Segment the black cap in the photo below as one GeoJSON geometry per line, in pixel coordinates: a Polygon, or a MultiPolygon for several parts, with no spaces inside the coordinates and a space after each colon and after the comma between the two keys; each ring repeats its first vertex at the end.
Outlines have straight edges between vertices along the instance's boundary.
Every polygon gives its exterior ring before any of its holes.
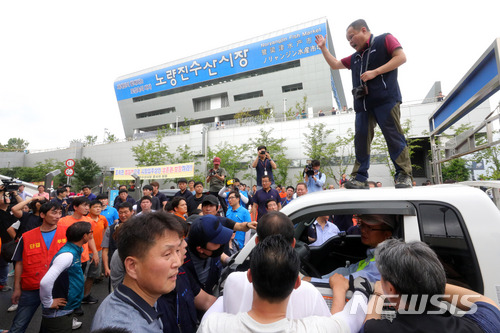
{"type": "Polygon", "coordinates": [[[206,204],[207,203],[211,205],[219,206],[219,202],[217,198],[213,195],[207,195],[202,201],[202,206],[206,204]]]}

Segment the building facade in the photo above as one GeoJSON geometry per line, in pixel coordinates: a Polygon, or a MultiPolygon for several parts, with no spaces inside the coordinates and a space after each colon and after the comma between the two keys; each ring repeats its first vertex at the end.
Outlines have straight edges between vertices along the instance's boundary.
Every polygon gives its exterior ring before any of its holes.
{"type": "MultiPolygon", "coordinates": [[[[339,72],[330,70],[315,42],[315,35],[320,34],[330,36],[327,18],[322,18],[204,53],[120,77],[115,82],[115,90],[126,138],[138,133],[153,131],[164,126],[172,128],[200,123],[216,125],[225,121],[233,120],[238,113],[243,112],[252,116],[272,112],[276,117],[286,112],[295,113],[297,103],[301,103],[306,96],[309,112],[317,112],[321,109],[328,113],[334,105],[338,109],[347,104],[339,72]]],[[[330,51],[335,54],[332,42],[330,38],[328,44],[330,51]]]]}

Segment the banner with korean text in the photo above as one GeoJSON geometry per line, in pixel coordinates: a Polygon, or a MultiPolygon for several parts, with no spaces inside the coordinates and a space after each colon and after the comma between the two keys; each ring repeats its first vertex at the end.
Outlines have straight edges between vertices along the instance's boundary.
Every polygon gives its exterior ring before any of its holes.
{"type": "Polygon", "coordinates": [[[315,43],[315,34],[325,35],[327,28],[325,22],[298,29],[263,39],[251,41],[247,45],[242,45],[209,55],[201,55],[189,61],[166,64],[149,72],[133,75],[125,79],[119,80],[114,83],[116,97],[118,101],[137,97],[216,79],[280,64],[307,57],[321,55],[321,51],[315,43]]]}
{"type": "Polygon", "coordinates": [[[114,180],[133,180],[132,174],[134,173],[142,179],[160,179],[181,178],[194,177],[194,163],[184,163],[182,164],[163,165],[157,166],[140,167],[120,168],[114,168],[114,180]]]}

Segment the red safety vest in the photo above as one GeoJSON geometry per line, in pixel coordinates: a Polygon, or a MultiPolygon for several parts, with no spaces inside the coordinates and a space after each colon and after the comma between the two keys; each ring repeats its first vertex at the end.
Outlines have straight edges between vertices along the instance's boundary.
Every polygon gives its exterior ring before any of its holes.
{"type": "Polygon", "coordinates": [[[57,229],[49,249],[48,250],[39,227],[27,232],[22,235],[24,247],[23,248],[23,269],[21,277],[21,285],[23,290],[36,290],[40,288],[40,281],[47,272],[50,267],[50,264],[54,256],[66,243],[66,233],[67,227],[61,227],[60,225],[57,229]]]}

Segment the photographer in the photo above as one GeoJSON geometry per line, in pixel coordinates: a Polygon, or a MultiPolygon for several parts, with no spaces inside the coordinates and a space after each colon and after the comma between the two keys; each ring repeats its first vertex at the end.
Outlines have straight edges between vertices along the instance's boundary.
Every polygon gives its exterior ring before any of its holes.
{"type": "Polygon", "coordinates": [[[304,175],[304,180],[307,185],[308,191],[311,192],[321,191],[326,181],[326,175],[319,171],[320,167],[320,161],[316,160],[312,160],[310,164],[307,165],[304,171],[305,177],[304,175]]]}
{"type": "Polygon", "coordinates": [[[271,182],[271,187],[275,188],[275,184],[273,176],[273,169],[277,168],[276,164],[271,158],[265,146],[260,146],[256,149],[258,150],[258,154],[256,158],[252,164],[252,168],[256,168],[257,178],[257,190],[260,190],[262,187],[262,176],[268,176],[271,182]]]}
{"type": "Polygon", "coordinates": [[[347,40],[356,52],[350,56],[340,60],[335,58],[327,49],[325,36],[317,35],[316,42],[331,69],[350,69],[352,73],[355,119],[355,147],[356,161],[353,168],[351,180],[346,182],[345,187],[353,189],[368,189],[368,172],[370,161],[370,147],[373,137],[374,127],[378,124],[384,136],[388,146],[390,156],[395,166],[395,188],[407,188],[412,187],[412,170],[408,148],[400,122],[400,106],[402,98],[397,79],[397,68],[406,62],[406,56],[398,40],[390,34],[375,36],[371,33],[365,21],[361,19],[355,21],[348,26],[346,33],[347,40]]]}
{"type": "MultiPolygon", "coordinates": [[[[209,170],[206,180],[206,182],[209,186],[209,193],[217,197],[219,192],[224,186],[226,173],[225,169],[220,167],[221,161],[220,157],[214,157],[213,162],[214,167],[209,170]]],[[[221,205],[223,206],[224,212],[227,210],[227,205],[224,199],[220,199],[221,205]]]]}

